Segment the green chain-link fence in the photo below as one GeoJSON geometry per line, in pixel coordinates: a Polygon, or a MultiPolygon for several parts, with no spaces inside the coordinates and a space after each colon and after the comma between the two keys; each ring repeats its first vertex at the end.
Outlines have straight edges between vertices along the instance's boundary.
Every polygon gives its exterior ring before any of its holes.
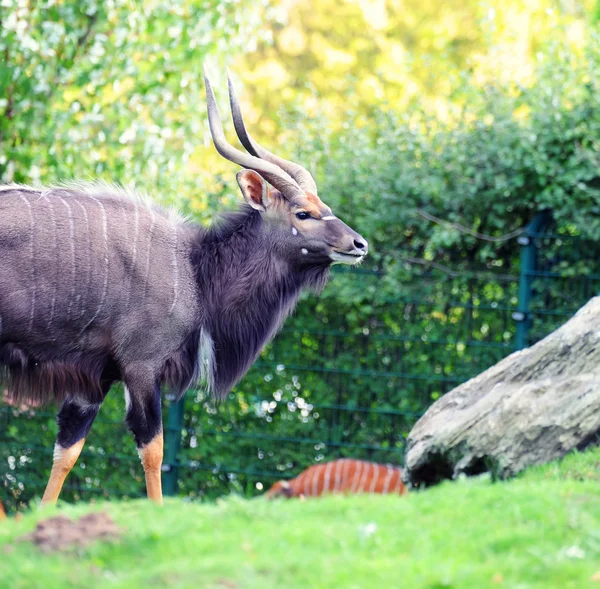
{"type": "MultiPolygon", "coordinates": [[[[389,277],[376,268],[336,271],[323,299],[308,298],[302,301],[296,314],[227,400],[217,407],[199,391],[190,392],[179,404],[165,402],[165,438],[164,493],[207,498],[234,491],[253,496],[280,478],[291,477],[314,462],[341,456],[365,457],[377,461],[402,464],[405,437],[418,417],[439,396],[500,360],[512,351],[530,345],[557,327],[593,296],[600,293],[600,246],[573,235],[553,233],[550,214],[542,211],[524,231],[508,243],[499,244],[508,263],[477,273],[425,266],[398,296],[378,296],[389,277]]],[[[133,443],[123,424],[124,401],[115,389],[109,396],[92,430],[79,463],[69,477],[62,497],[67,499],[140,496],[144,491],[142,472],[133,443]]],[[[2,497],[11,507],[41,495],[48,475],[56,430],[54,410],[0,406],[0,476],[2,497]]]]}

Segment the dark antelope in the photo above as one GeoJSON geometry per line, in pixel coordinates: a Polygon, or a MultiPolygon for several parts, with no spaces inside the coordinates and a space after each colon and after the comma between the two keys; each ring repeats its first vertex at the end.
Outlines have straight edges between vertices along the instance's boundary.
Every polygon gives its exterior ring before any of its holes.
{"type": "Polygon", "coordinates": [[[43,497],[45,503],[55,503],[67,475],[78,458],[98,410],[112,384],[121,380],[125,384],[126,422],[133,433],[144,468],[148,497],[162,501],[160,476],[163,452],[161,390],[180,396],[200,379],[216,398],[223,398],[245,373],[294,308],[302,289],[322,290],[333,262],[356,264],[367,254],[367,242],[332,213],[331,209],[320,200],[314,180],[305,168],[276,156],[257,144],[248,133],[230,80],[229,89],[234,126],[247,154],[227,144],[210,84],[205,75],[209,124],[215,147],[223,157],[243,167],[236,177],[246,204],[208,230],[113,187],[99,184],[35,188],[14,185],[0,187],[0,360],[2,382],[15,402],[45,403],[55,401],[62,403],[58,416],[59,429],[51,475],[43,497]]]}
{"type": "Polygon", "coordinates": [[[359,460],[345,458],[312,466],[290,481],[277,481],[265,495],[267,498],[284,497],[315,497],[330,493],[358,493],[403,494],[407,492],[406,488],[401,479],[402,472],[400,468],[388,465],[359,460]]]}

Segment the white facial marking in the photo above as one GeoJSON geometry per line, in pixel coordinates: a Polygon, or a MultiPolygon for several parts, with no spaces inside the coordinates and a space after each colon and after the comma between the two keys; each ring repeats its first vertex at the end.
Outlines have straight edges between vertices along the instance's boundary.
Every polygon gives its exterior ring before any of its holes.
{"type": "Polygon", "coordinates": [[[292,227],[292,233],[295,237],[298,233],[298,232],[296,228],[294,227],[292,227]]]}
{"type": "Polygon", "coordinates": [[[307,255],[308,254],[308,250],[306,248],[302,248],[301,251],[301,252],[303,255],[307,255]]]}
{"type": "Polygon", "coordinates": [[[329,216],[322,217],[321,220],[326,221],[327,221],[335,220],[337,218],[333,215],[329,215],[329,216]]]}

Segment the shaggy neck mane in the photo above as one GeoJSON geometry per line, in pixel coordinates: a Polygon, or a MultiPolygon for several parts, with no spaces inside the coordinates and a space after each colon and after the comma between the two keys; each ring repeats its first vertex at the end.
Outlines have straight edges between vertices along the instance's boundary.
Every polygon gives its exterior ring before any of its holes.
{"type": "Polygon", "coordinates": [[[265,345],[271,340],[295,306],[302,290],[306,288],[318,292],[325,286],[329,275],[329,264],[310,265],[300,268],[294,267],[276,252],[275,237],[266,226],[260,213],[246,205],[240,210],[225,216],[211,228],[198,234],[193,250],[192,258],[204,312],[201,322],[213,342],[213,365],[209,381],[212,393],[222,399],[244,375],[256,359],[265,345]]]}

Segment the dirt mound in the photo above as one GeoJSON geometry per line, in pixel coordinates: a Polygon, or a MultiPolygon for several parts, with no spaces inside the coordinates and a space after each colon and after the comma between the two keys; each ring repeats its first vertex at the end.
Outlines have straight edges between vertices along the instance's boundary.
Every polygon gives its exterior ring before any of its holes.
{"type": "Polygon", "coordinates": [[[64,515],[58,516],[39,522],[33,532],[21,537],[18,541],[31,541],[43,552],[61,551],[84,547],[98,540],[116,540],[122,533],[108,514],[101,512],[88,514],[75,521],[64,515]]]}

